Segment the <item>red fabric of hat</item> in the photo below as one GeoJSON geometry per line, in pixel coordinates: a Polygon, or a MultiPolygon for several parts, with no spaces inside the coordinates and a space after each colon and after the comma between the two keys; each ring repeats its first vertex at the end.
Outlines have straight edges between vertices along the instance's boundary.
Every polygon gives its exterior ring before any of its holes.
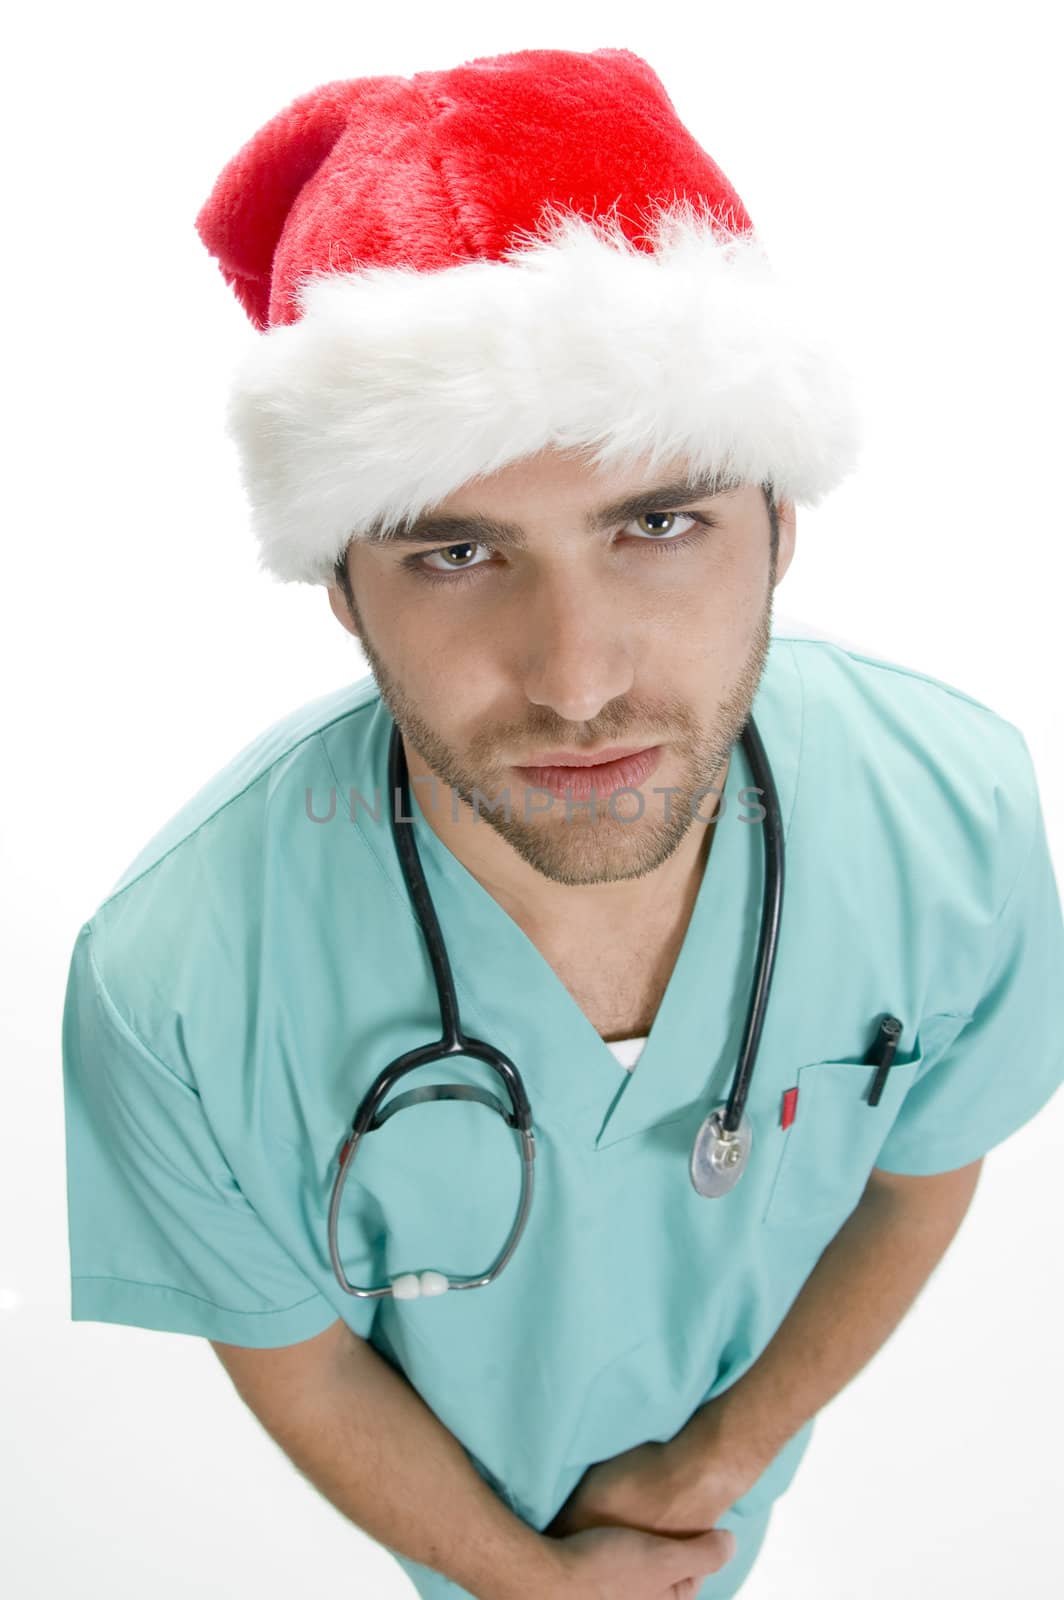
{"type": "Polygon", "coordinates": [[[722,479],[771,483],[778,497],[814,504],[854,466],[859,438],[850,375],[813,318],[774,276],[739,195],[683,124],[653,68],[629,50],[531,50],[475,59],[447,70],[331,82],[303,95],[273,117],[224,167],[197,219],[197,228],[258,333],[234,375],[229,410],[265,568],[283,580],[328,583],[347,542],[413,519],[470,479],[549,446],[582,450],[599,469],[638,456],[653,468],[681,456],[695,472],[718,471],[722,479]]]}

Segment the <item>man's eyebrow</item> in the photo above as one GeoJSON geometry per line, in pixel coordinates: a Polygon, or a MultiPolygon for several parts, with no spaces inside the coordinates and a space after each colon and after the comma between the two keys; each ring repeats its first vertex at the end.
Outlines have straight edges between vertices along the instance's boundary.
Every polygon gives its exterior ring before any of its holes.
{"type": "MultiPolygon", "coordinates": [[[[460,537],[471,537],[501,548],[527,549],[526,531],[517,524],[473,513],[432,513],[384,531],[372,527],[366,537],[368,543],[382,545],[454,542],[460,537]]],[[[676,480],[634,493],[588,512],[584,520],[586,530],[591,533],[631,519],[647,511],[667,509],[733,492],[742,485],[733,478],[724,478],[718,470],[690,480],[676,480]]]]}

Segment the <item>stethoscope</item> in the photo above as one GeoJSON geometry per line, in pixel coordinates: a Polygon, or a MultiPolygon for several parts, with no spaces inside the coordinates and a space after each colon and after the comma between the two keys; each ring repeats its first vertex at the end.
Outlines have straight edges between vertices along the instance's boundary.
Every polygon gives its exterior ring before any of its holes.
{"type": "MultiPolygon", "coordinates": [[[[535,1146],[529,1099],[518,1068],[507,1056],[487,1043],[464,1034],[447,951],[415,845],[407,763],[398,726],[393,722],[389,750],[388,772],[392,831],[410,901],[414,907],[433,967],[443,1033],[440,1039],[406,1052],[384,1068],[362,1099],[342,1149],[329,1210],[329,1250],[336,1279],[345,1292],[361,1298],[409,1299],[486,1285],[495,1279],[511,1259],[525,1227],[532,1199],[535,1146]],[[522,1158],[521,1192],[516,1216],[507,1240],[490,1268],[480,1276],[452,1277],[436,1270],[399,1274],[387,1285],[371,1288],[352,1285],[344,1274],[337,1243],[338,1219],[344,1183],[363,1136],[407,1106],[437,1099],[476,1101],[499,1113],[520,1138],[522,1158]],[[405,1091],[380,1110],[383,1101],[401,1075],[454,1054],[485,1061],[501,1077],[509,1096],[510,1110],[490,1091],[464,1084],[438,1084],[405,1091]],[[401,815],[393,802],[401,794],[401,815]]],[[[701,1196],[718,1198],[734,1188],[747,1164],[753,1135],[745,1109],[767,1007],[779,931],[784,871],[784,847],[777,792],[764,747],[752,718],[747,719],[741,738],[766,813],[762,822],[765,858],[763,904],[755,973],[741,1048],[729,1096],[706,1117],[695,1135],[689,1165],[690,1181],[701,1196]]]]}

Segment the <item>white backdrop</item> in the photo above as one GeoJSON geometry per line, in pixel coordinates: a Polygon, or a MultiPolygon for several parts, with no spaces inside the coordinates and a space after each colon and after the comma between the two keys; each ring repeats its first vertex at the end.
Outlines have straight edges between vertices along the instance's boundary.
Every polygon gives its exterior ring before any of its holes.
{"type": "MultiPolygon", "coordinates": [[[[0,1167],[0,1502],[9,1518],[0,1551],[0,1586],[18,1600],[45,1600],[71,1588],[110,1600],[272,1597],[331,1590],[395,1600],[415,1592],[397,1563],[303,1480],[239,1400],[205,1340],[69,1320],[59,1028],[66,971],[76,931],[143,843],[202,782],[270,721],[367,670],[319,591],[261,577],[222,411],[229,363],[255,335],[192,226],[220,167],[282,104],[327,79],[420,70],[518,48],[627,46],[651,62],[691,131],[735,183],[778,267],[827,298],[861,380],[868,438],[859,471],[818,510],[799,510],[797,556],[778,594],[778,608],[961,687],[1020,725],[1034,755],[1059,880],[1064,873],[1060,610],[1060,90],[1053,9],[1044,5],[779,3],[540,6],[523,19],[498,4],[373,6],[259,3],[21,7],[4,68],[7,530],[1,641],[5,686],[0,1167]]],[[[895,1596],[1047,1600],[1064,1589],[1060,1496],[1063,1096],[992,1155],[959,1236],[894,1338],[824,1412],[794,1485],[781,1500],[744,1600],[895,1600],[895,1596]]]]}

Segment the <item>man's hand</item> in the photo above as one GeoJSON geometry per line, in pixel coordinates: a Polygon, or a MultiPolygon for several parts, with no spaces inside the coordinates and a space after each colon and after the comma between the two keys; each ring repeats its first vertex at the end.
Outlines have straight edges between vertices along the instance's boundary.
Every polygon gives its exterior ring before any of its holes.
{"type": "Polygon", "coordinates": [[[616,1525],[678,1538],[711,1531],[720,1517],[750,1485],[753,1479],[728,1470],[707,1451],[694,1462],[689,1452],[670,1443],[649,1442],[590,1466],[552,1522],[542,1532],[559,1539],[588,1528],[616,1525]]]}
{"type": "Polygon", "coordinates": [[[593,1528],[556,1541],[565,1577],[548,1592],[566,1600],[661,1600],[694,1600],[703,1578],[722,1569],[735,1552],[735,1538],[729,1531],[715,1530],[686,1539],[650,1534],[627,1528],[593,1528]]]}

